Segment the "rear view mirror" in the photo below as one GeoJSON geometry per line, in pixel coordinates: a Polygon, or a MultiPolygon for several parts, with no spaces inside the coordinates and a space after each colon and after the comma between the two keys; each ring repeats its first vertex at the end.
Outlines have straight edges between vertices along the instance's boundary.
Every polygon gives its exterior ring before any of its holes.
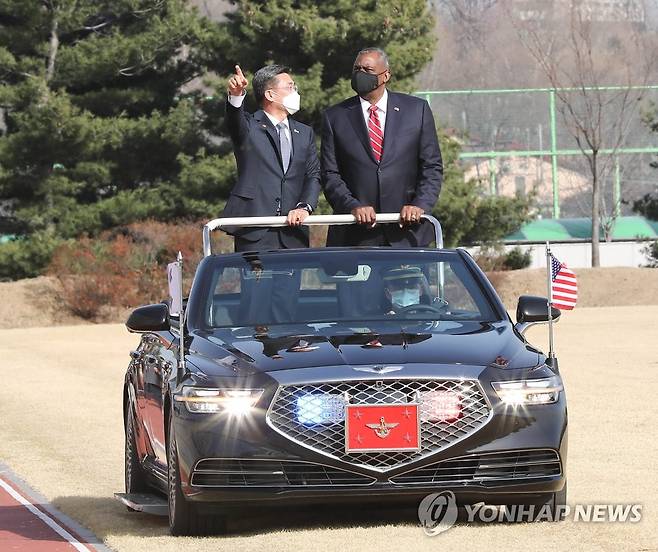
{"type": "MultiPolygon", "coordinates": [[[[532,296],[521,296],[519,299],[516,313],[517,323],[522,324],[548,322],[548,301],[546,297],[532,296]]],[[[559,319],[561,311],[555,307],[551,307],[551,313],[553,321],[559,319]]]]}
{"type": "Polygon", "coordinates": [[[372,269],[369,265],[362,265],[360,264],[353,267],[342,267],[337,271],[335,267],[331,269],[321,268],[317,271],[318,276],[322,284],[328,284],[338,282],[353,282],[358,281],[363,282],[368,280],[372,269]],[[343,268],[347,268],[347,270],[343,270],[343,268]]]}
{"type": "Polygon", "coordinates": [[[150,332],[161,331],[170,329],[169,309],[166,304],[160,303],[140,307],[134,310],[129,317],[126,323],[127,329],[132,332],[150,332]]]}

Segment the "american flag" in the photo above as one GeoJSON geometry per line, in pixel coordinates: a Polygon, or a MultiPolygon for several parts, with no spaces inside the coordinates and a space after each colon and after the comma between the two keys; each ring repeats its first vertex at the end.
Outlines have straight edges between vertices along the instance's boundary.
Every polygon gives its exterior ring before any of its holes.
{"type": "Polygon", "coordinates": [[[575,307],[577,300],[577,282],[576,275],[563,263],[558,260],[551,254],[551,283],[552,305],[561,310],[571,310],[575,307]]]}

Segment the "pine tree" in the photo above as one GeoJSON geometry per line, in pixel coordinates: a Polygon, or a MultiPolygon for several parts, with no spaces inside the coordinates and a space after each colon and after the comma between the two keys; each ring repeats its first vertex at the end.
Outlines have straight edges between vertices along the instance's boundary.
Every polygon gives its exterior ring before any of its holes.
{"type": "Polygon", "coordinates": [[[59,237],[72,237],[145,217],[167,218],[191,215],[205,216],[219,207],[219,199],[227,192],[220,187],[229,180],[233,169],[228,159],[214,155],[215,149],[203,127],[202,114],[195,106],[201,93],[180,94],[181,87],[205,71],[204,43],[212,33],[210,23],[188,8],[184,0],[0,0],[0,107],[4,112],[5,134],[0,139],[0,200],[12,215],[5,229],[21,235],[44,231],[59,237]]]}

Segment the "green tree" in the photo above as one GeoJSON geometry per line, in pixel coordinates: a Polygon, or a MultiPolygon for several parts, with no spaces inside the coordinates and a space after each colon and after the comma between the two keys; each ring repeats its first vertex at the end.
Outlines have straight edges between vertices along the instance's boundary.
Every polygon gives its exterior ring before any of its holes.
{"type": "Polygon", "coordinates": [[[652,220],[658,220],[658,196],[654,196],[650,194],[646,194],[638,200],[634,201],[632,210],[652,220]]]}
{"type": "MultiPolygon", "coordinates": [[[[357,52],[365,46],[377,46],[386,50],[391,63],[393,89],[404,91],[412,90],[414,77],[431,58],[435,48],[432,17],[426,0],[333,0],[231,0],[236,8],[228,14],[226,21],[218,23],[211,50],[222,53],[208,63],[221,75],[228,75],[238,62],[246,75],[271,62],[289,66],[302,93],[302,110],[297,118],[312,125],[319,131],[321,113],[323,109],[354,94],[350,87],[351,68],[357,52]]],[[[223,101],[225,94],[225,84],[222,80],[218,90],[219,97],[223,101]]],[[[247,107],[254,108],[252,96],[247,107]]]]}
{"type": "MultiPolygon", "coordinates": [[[[335,0],[233,0],[233,10],[220,23],[211,23],[189,8],[187,0],[0,0],[0,114],[4,113],[5,131],[0,137],[0,207],[12,214],[1,226],[4,232],[34,236],[40,243],[23,243],[39,253],[33,257],[38,265],[48,259],[47,243],[149,218],[164,220],[208,217],[218,214],[235,178],[235,163],[223,130],[225,79],[237,62],[249,74],[271,61],[289,65],[303,96],[300,119],[313,125],[319,135],[322,109],[353,94],[349,81],[355,53],[364,46],[380,46],[390,55],[393,90],[412,91],[415,76],[430,59],[435,47],[432,18],[426,0],[335,0]],[[190,82],[201,76],[216,93],[211,97],[190,82]]],[[[508,227],[518,223],[506,200],[483,198],[471,183],[465,183],[457,159],[458,145],[443,138],[447,177],[437,210],[450,245],[498,237],[505,227],[498,216],[505,213],[508,227]]],[[[38,266],[26,266],[21,256],[21,275],[36,274],[38,266]]],[[[13,246],[4,258],[15,258],[24,247],[13,246]]],[[[249,95],[247,109],[255,109],[253,95],[249,95]]]]}
{"type": "Polygon", "coordinates": [[[204,54],[213,26],[187,7],[185,0],[0,0],[0,108],[4,109],[5,134],[0,139],[0,202],[8,202],[12,220],[4,224],[5,231],[27,235],[43,231],[66,238],[149,217],[163,219],[217,213],[234,169],[229,160],[221,155],[205,130],[204,113],[196,107],[202,98],[200,92],[180,93],[185,84],[206,71],[204,54]]]}

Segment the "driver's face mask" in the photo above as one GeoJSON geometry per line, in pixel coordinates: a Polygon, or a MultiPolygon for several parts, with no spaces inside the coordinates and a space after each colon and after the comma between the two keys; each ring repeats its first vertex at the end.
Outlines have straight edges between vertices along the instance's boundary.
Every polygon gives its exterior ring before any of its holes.
{"type": "Polygon", "coordinates": [[[401,307],[406,307],[411,305],[415,305],[420,303],[420,290],[416,288],[411,288],[407,289],[397,290],[391,292],[391,301],[394,306],[401,307]]]}

